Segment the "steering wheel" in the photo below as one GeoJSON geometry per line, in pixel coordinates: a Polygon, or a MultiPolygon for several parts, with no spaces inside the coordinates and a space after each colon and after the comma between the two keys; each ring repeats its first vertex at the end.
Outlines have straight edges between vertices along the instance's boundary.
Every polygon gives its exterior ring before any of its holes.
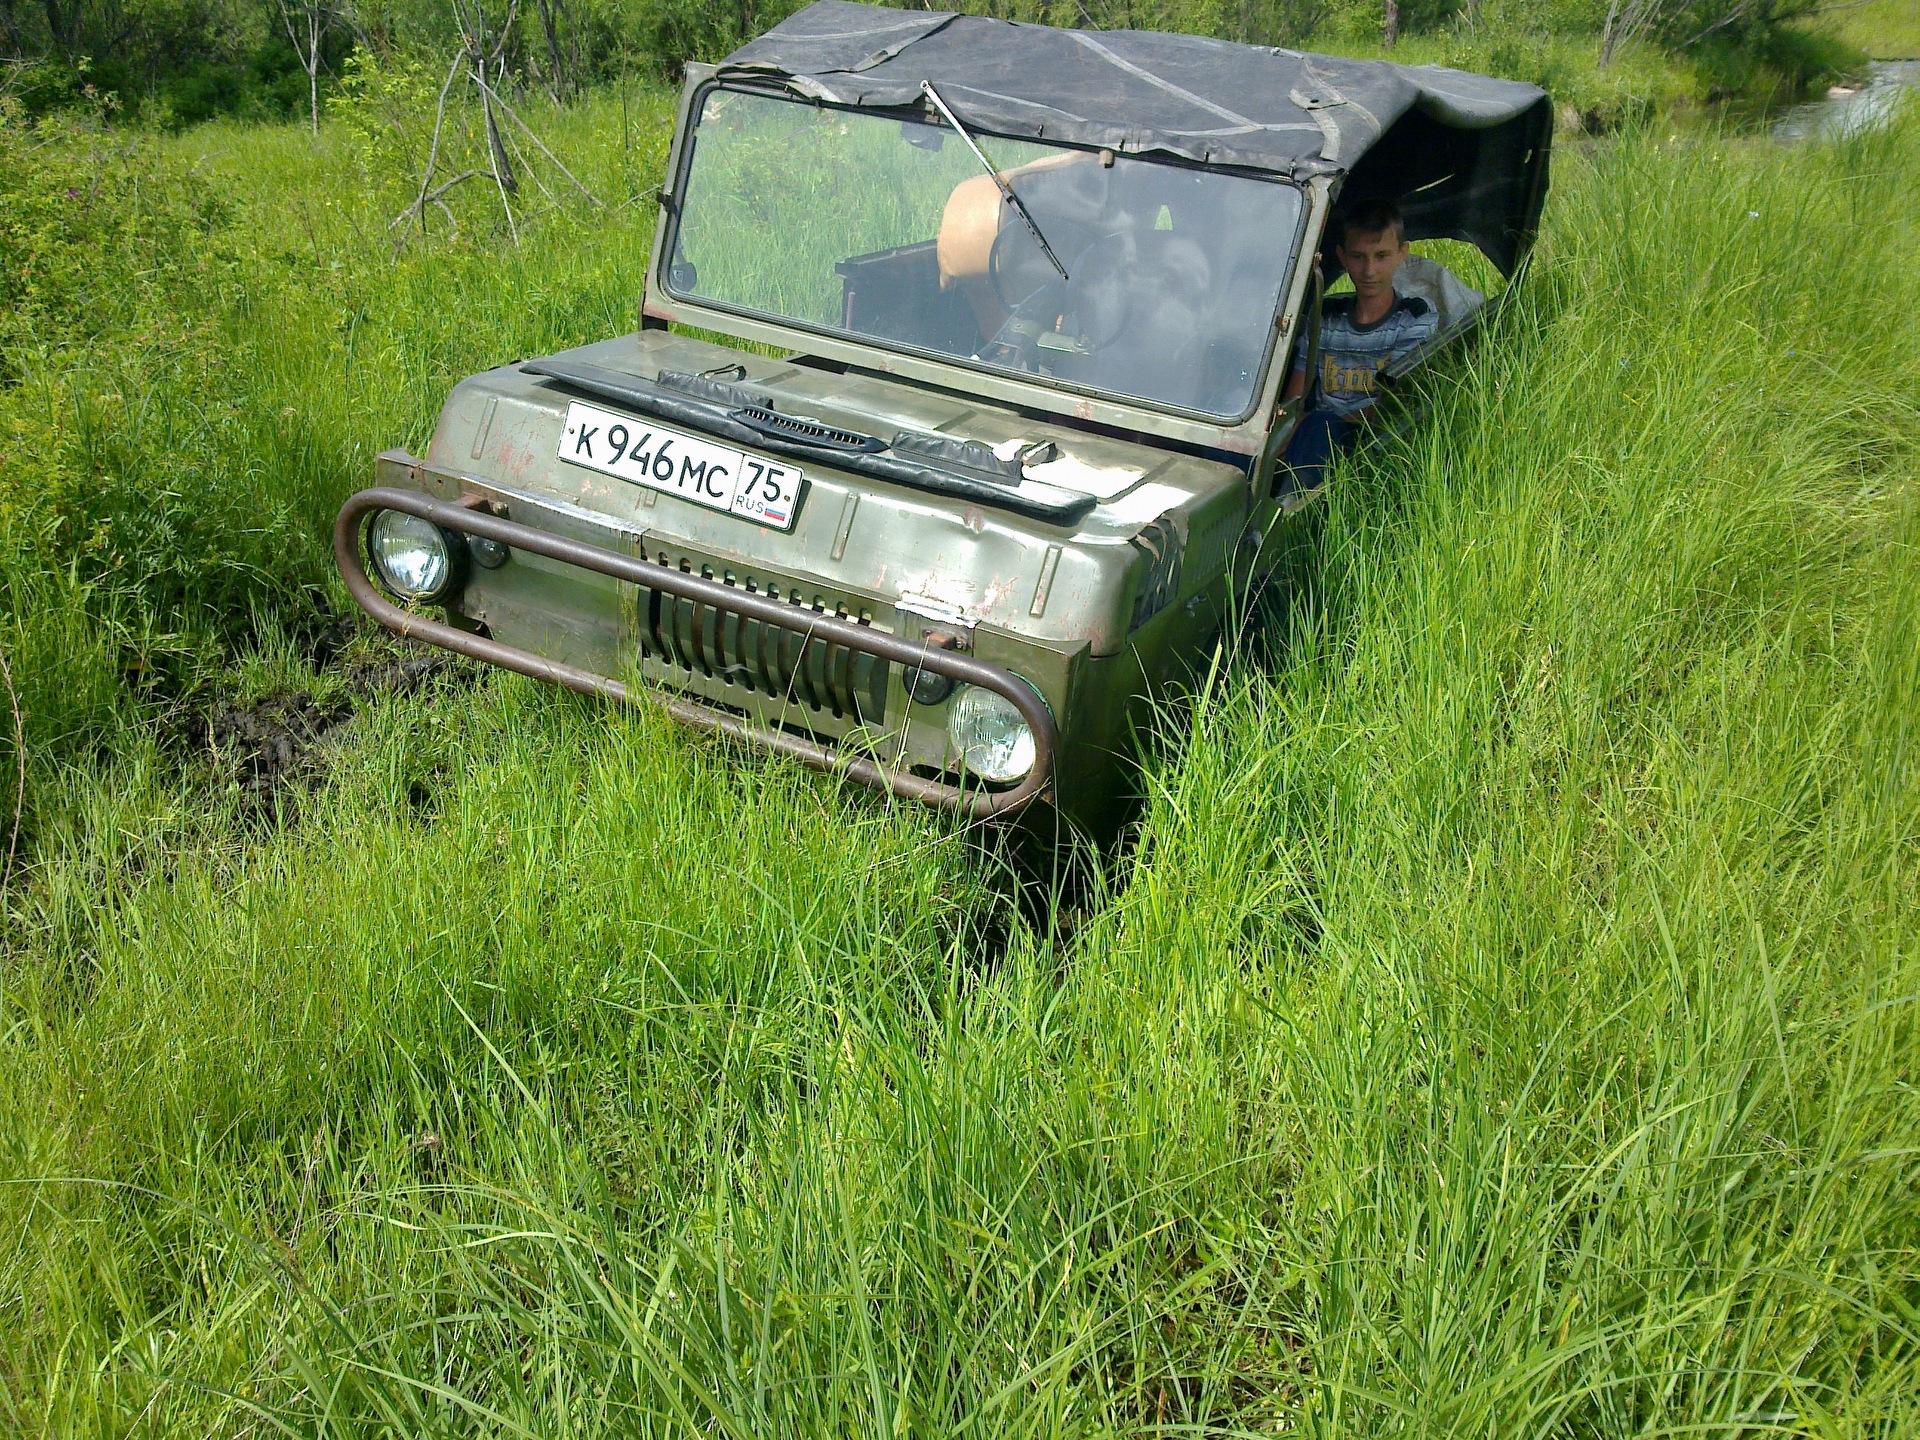
{"type": "Polygon", "coordinates": [[[1115,232],[1086,247],[1071,267],[1071,280],[1065,287],[1065,327],[1073,332],[1084,352],[1099,351],[1116,340],[1126,325],[1137,285],[1150,283],[1136,262],[1136,237],[1126,232],[1115,232]]]}
{"type": "MultiPolygon", "coordinates": [[[[998,300],[1010,311],[1017,308],[1043,286],[1059,282],[1059,274],[1017,216],[1002,201],[1003,221],[988,253],[987,274],[998,300]]],[[[1070,275],[1074,272],[1080,256],[1094,240],[1091,234],[1078,224],[1056,217],[1043,217],[1038,223],[1070,275]]]]}
{"type": "MultiPolygon", "coordinates": [[[[1123,332],[1132,306],[1134,286],[1142,282],[1133,263],[1134,238],[1120,231],[1079,247],[1068,266],[1071,279],[1063,282],[1022,230],[1021,234],[1044,270],[1044,276],[1032,276],[1030,264],[1021,263],[1027,287],[1009,306],[1009,316],[982,351],[980,358],[1017,368],[1032,369],[1040,335],[1062,329],[1070,336],[1074,354],[1088,354],[1110,345],[1123,332]]],[[[1006,278],[1017,272],[1009,270],[994,275],[1004,301],[1007,291],[1006,278]]],[[[993,254],[999,255],[1009,227],[996,242],[993,254]]]]}
{"type": "Polygon", "coordinates": [[[1053,331],[1062,313],[1066,286],[1049,267],[1052,279],[1036,288],[1010,310],[1007,318],[976,357],[994,365],[1023,370],[1034,369],[1039,336],[1053,331]]]}

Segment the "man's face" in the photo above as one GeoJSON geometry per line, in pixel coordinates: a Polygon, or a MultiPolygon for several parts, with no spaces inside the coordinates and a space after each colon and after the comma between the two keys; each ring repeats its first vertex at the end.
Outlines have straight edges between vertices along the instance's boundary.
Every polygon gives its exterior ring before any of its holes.
{"type": "Polygon", "coordinates": [[[1335,251],[1361,296],[1378,296],[1391,291],[1394,275],[1407,254],[1407,244],[1397,229],[1390,228],[1381,232],[1350,231],[1335,251]]]}

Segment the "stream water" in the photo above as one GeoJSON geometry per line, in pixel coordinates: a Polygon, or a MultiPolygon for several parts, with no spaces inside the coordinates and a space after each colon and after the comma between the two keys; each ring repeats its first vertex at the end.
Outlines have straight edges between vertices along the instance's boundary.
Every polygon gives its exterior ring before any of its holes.
{"type": "Polygon", "coordinates": [[[1903,94],[1920,86],[1920,59],[1870,61],[1868,82],[1860,87],[1834,87],[1824,99],[1791,107],[1770,129],[1774,138],[1784,142],[1795,142],[1817,137],[1836,138],[1854,134],[1890,119],[1903,94]]]}

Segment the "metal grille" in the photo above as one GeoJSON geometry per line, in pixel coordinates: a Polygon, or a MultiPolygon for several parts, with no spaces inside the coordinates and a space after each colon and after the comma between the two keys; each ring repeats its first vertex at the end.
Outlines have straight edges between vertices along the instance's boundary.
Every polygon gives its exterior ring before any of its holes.
{"type": "Polygon", "coordinates": [[[1183,538],[1170,511],[1142,529],[1129,543],[1147,559],[1148,565],[1135,593],[1130,629],[1137,629],[1162,610],[1178,594],[1183,556],[1183,538]]]}
{"type": "MultiPolygon", "coordinates": [[[[876,656],[648,588],[638,594],[638,631],[642,656],[740,689],[857,724],[884,724],[890,664],[876,656]]],[[[866,626],[872,617],[819,594],[806,594],[798,586],[743,577],[702,565],[700,574],[789,605],[799,613],[830,614],[866,626]]],[[[692,574],[692,563],[682,558],[676,568],[692,574]]],[[[662,551],[658,563],[674,563],[662,551]]]]}

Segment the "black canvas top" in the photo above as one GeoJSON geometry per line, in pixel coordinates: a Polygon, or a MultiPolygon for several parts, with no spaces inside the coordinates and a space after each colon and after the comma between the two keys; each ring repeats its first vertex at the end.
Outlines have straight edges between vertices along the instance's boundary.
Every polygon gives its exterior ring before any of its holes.
{"type": "Polygon", "coordinates": [[[776,78],[795,93],[826,102],[868,107],[922,106],[921,81],[930,79],[963,122],[988,132],[1138,153],[1156,152],[1209,164],[1231,165],[1296,177],[1353,170],[1394,123],[1412,111],[1448,130],[1482,131],[1520,122],[1530,134],[1546,109],[1546,95],[1535,86],[1443,68],[1338,58],[1171,33],[1071,30],[971,15],[897,10],[839,0],[817,0],[724,60],[722,76],[776,78]]]}

